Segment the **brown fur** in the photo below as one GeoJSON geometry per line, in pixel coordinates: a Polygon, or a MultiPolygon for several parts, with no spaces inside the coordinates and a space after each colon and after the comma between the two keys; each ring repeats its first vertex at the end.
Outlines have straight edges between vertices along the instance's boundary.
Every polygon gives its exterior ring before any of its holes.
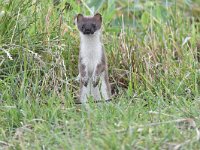
{"type": "MultiPolygon", "coordinates": [[[[82,62],[82,59],[79,53],[79,66],[80,84],[80,95],[81,95],[83,87],[83,86],[87,87],[89,79],[90,77],[91,79],[92,75],[96,78],[92,80],[93,87],[95,87],[99,84],[99,80],[102,73],[104,72],[104,77],[103,77],[105,81],[106,87],[107,88],[106,90],[109,97],[111,96],[111,90],[109,82],[108,73],[108,69],[107,62],[105,54],[103,47],[102,48],[102,52],[103,52],[101,57],[101,61],[96,67],[94,70],[94,74],[92,73],[87,72],[86,67],[82,62]]],[[[88,25],[88,28],[92,28],[95,30],[94,33],[97,29],[98,30],[101,28],[102,18],[100,14],[97,14],[92,17],[85,17],[81,14],[78,14],[76,18],[77,26],[79,30],[79,31],[84,33],[83,26],[83,25],[87,25],[86,28],[86,30],[88,25]],[[92,25],[95,25],[94,29],[92,26],[92,25]]]]}

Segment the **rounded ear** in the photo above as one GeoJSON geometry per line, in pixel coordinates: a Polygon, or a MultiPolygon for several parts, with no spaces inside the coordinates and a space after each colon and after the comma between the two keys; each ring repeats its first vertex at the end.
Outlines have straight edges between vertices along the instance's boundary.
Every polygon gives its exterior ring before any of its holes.
{"type": "Polygon", "coordinates": [[[94,16],[94,18],[98,21],[102,22],[102,17],[100,13],[96,13],[94,16]]]}
{"type": "Polygon", "coordinates": [[[78,14],[76,17],[77,21],[78,22],[82,20],[83,16],[82,14],[78,14]]]}
{"type": "Polygon", "coordinates": [[[84,16],[81,14],[76,15],[74,18],[74,22],[76,26],[78,22],[81,21],[84,16]]]}

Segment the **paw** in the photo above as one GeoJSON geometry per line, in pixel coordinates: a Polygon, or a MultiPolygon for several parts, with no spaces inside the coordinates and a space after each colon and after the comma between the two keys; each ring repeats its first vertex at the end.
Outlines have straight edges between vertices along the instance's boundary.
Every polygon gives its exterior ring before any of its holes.
{"type": "Polygon", "coordinates": [[[86,88],[87,86],[89,81],[89,77],[85,76],[86,77],[81,77],[81,81],[86,88]]]}
{"type": "Polygon", "coordinates": [[[98,84],[100,80],[100,76],[93,76],[92,81],[93,87],[96,87],[98,84]]]}

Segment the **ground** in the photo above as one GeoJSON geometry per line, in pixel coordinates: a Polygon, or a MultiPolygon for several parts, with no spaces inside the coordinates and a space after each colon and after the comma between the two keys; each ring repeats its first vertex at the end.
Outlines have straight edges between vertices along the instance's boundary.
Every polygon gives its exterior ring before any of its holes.
{"type": "Polygon", "coordinates": [[[13,1],[0,1],[0,130],[0,149],[196,149],[200,149],[200,94],[200,24],[199,20],[200,6],[199,1],[166,1],[162,2],[155,0],[143,2],[139,1],[109,0],[89,1],[70,0],[67,2],[61,1],[53,4],[52,0],[46,1],[17,0],[13,1]],[[112,86],[113,98],[111,102],[93,103],[91,98],[89,103],[80,105],[74,103],[78,95],[79,85],[76,79],[78,72],[78,56],[80,41],[78,32],[73,19],[77,13],[90,14],[94,10],[100,12],[103,18],[102,39],[108,60],[109,80],[112,86]]]}

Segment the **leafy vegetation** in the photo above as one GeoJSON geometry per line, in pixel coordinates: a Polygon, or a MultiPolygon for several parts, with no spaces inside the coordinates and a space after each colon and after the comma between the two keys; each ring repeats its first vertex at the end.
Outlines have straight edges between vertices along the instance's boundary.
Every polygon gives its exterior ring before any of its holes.
{"type": "Polygon", "coordinates": [[[96,1],[90,0],[70,0],[66,1],[52,0],[43,1],[33,0],[0,0],[0,148],[5,149],[181,149],[200,149],[200,120],[200,95],[200,8],[200,1],[181,0],[171,1],[165,0],[161,1],[103,0],[96,1]],[[86,105],[78,105],[74,103],[79,88],[76,79],[78,72],[77,66],[79,45],[79,35],[74,23],[74,16],[78,13],[89,14],[99,11],[103,17],[103,40],[108,59],[110,81],[112,86],[113,102],[95,104],[91,102],[86,105]]]}

